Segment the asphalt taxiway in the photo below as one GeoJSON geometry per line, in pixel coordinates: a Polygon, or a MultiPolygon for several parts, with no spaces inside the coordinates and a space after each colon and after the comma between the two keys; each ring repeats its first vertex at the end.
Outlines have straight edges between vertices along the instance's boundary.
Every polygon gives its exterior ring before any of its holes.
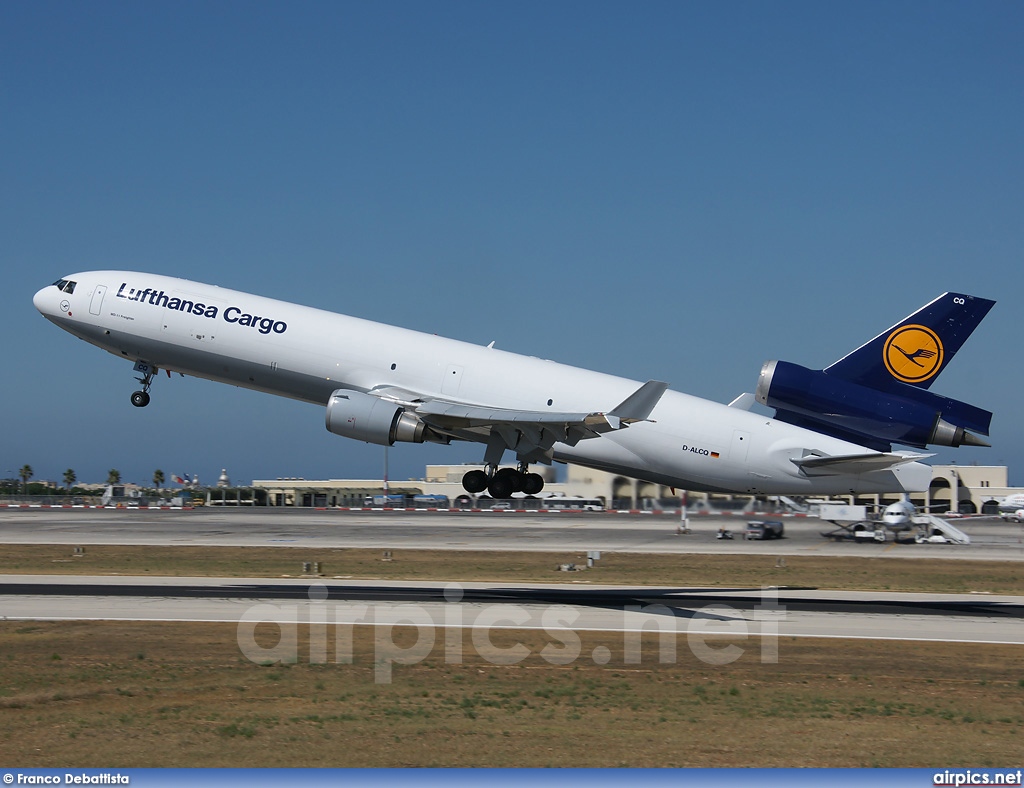
{"type": "Polygon", "coordinates": [[[414,626],[429,629],[592,631],[667,633],[699,637],[826,637],[982,643],[1024,644],[1024,597],[827,591],[803,589],[712,589],[532,584],[497,585],[481,583],[453,584],[250,578],[55,577],[11,575],[0,577],[0,617],[4,620],[107,620],[228,622],[241,624],[414,626]]]}

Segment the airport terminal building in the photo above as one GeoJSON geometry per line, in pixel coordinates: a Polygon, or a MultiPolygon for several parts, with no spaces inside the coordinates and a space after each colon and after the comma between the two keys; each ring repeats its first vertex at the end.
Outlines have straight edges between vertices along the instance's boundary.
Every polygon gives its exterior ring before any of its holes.
{"type": "MultiPolygon", "coordinates": [[[[253,486],[265,494],[268,505],[308,507],[361,507],[382,502],[379,496],[388,495],[388,502],[418,499],[420,504],[439,505],[442,500],[453,506],[491,505],[491,499],[468,495],[461,485],[462,475],[478,465],[429,465],[423,479],[391,480],[386,485],[382,479],[342,480],[312,480],[293,478],[253,481],[253,486]]],[[[554,468],[538,466],[534,469],[545,475],[544,495],[600,501],[603,507],[611,509],[646,510],[677,509],[684,498],[681,490],[569,464],[564,482],[554,481],[554,468]]],[[[979,466],[935,465],[928,492],[910,495],[912,502],[922,510],[938,514],[952,510],[964,513],[986,513],[995,511],[999,499],[1024,490],[1007,487],[1008,471],[1007,466],[979,466]]],[[[780,504],[775,496],[727,496],[690,492],[684,496],[688,507],[705,506],[716,509],[762,508],[758,504],[780,504]]],[[[900,499],[897,494],[836,497],[847,502],[881,508],[900,499]]]]}

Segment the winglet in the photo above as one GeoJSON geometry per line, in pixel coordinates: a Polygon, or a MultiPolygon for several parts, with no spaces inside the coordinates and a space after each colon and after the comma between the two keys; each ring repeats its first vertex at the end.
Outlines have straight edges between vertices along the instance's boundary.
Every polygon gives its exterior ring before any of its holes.
{"type": "Polygon", "coordinates": [[[668,388],[668,384],[660,381],[650,380],[644,384],[621,403],[609,412],[609,416],[615,417],[626,423],[647,420],[649,416],[668,388]]]}
{"type": "Polygon", "coordinates": [[[737,397],[729,403],[729,407],[745,410],[749,411],[755,402],[755,397],[753,393],[745,392],[737,397]]]}

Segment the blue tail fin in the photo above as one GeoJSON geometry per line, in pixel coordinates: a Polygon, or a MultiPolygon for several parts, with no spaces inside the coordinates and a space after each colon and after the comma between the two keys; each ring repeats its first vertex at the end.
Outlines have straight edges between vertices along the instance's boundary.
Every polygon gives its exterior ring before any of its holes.
{"type": "Polygon", "coordinates": [[[826,374],[882,391],[893,391],[905,383],[927,390],[993,306],[995,301],[957,293],[945,293],[886,331],[825,369],[826,374]]]}
{"type": "Polygon", "coordinates": [[[755,394],[757,402],[776,409],[776,419],[861,444],[877,451],[890,451],[893,443],[924,448],[928,446],[989,445],[976,435],[988,435],[992,413],[964,402],[935,394],[927,390],[992,307],[994,301],[948,292],[824,370],[812,370],[784,361],[770,361],[763,366],[755,394]]]}

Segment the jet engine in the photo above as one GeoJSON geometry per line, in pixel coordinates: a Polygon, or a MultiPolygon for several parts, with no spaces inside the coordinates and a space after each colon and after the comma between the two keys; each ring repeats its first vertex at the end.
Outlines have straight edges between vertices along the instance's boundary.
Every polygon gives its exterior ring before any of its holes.
{"type": "Polygon", "coordinates": [[[326,408],[326,427],[331,432],[345,437],[376,444],[389,446],[397,442],[421,443],[426,442],[449,443],[448,437],[436,432],[421,420],[401,406],[374,396],[352,390],[338,389],[332,393],[326,408]]]}
{"type": "Polygon", "coordinates": [[[988,434],[992,413],[968,404],[937,395],[923,389],[895,382],[885,391],[849,381],[821,370],[812,370],[786,361],[768,361],[762,368],[755,393],[756,401],[775,409],[778,419],[864,445],[879,451],[890,451],[892,442],[925,449],[929,445],[957,447],[961,445],[989,446],[970,431],[988,434]]]}

